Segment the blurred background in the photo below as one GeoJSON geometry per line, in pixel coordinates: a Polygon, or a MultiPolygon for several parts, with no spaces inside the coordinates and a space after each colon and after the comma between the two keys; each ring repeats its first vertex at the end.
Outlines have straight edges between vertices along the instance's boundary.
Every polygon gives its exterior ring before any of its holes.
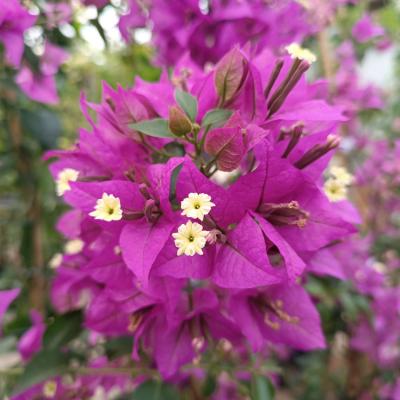
{"type": "MultiPolygon", "coordinates": [[[[64,251],[65,243],[54,227],[65,207],[55,193],[55,186],[43,157],[47,150],[59,148],[67,149],[75,142],[78,128],[88,126],[78,102],[82,92],[93,103],[100,101],[103,80],[112,86],[132,86],[136,76],[152,81],[160,77],[160,56],[153,48],[153,22],[132,23],[127,41],[126,21],[121,16],[130,16],[128,4],[121,0],[105,0],[51,2],[38,0],[21,1],[36,20],[23,30],[24,50],[22,62],[12,65],[6,61],[7,43],[2,34],[6,18],[6,0],[0,1],[0,290],[19,287],[23,290],[4,319],[3,335],[0,339],[0,393],[7,393],[21,372],[15,348],[18,339],[31,325],[29,310],[39,310],[50,324],[57,318],[49,302],[48,293],[58,255],[64,251]]],[[[382,287],[396,288],[397,297],[390,297],[396,302],[400,313],[400,276],[399,272],[400,234],[400,200],[399,196],[400,166],[400,0],[372,0],[355,2],[342,1],[324,20],[310,20],[311,32],[302,43],[316,52],[320,60],[312,70],[310,77],[327,79],[330,83],[332,97],[349,108],[350,121],[345,127],[339,157],[357,179],[350,192],[363,217],[361,232],[364,249],[355,246],[353,254],[346,256],[382,275],[387,285],[382,287]]],[[[299,399],[333,399],[360,398],[369,392],[375,398],[400,398],[400,383],[396,397],[394,386],[400,370],[400,331],[395,333],[380,354],[373,353],[381,339],[366,344],[360,339],[374,336],[374,325],[363,326],[363,321],[368,321],[380,313],[375,295],[359,289],[355,270],[353,282],[314,278],[308,284],[308,290],[318,299],[324,327],[330,346],[326,351],[299,355],[290,361],[280,363],[285,372],[283,389],[277,389],[276,398],[299,399]]],[[[299,5],[309,12],[309,2],[298,0],[299,5]]],[[[389,329],[393,319],[389,317],[384,326],[389,329]]],[[[321,9],[327,5],[322,0],[321,9]]]]}

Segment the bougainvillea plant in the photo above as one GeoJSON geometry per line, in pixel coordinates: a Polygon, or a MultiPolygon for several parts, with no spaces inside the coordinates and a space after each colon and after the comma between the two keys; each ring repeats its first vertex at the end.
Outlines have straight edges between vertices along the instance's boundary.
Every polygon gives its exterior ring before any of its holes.
{"type": "MultiPolygon", "coordinates": [[[[303,350],[323,348],[325,344],[317,308],[303,286],[310,272],[307,265],[325,249],[345,240],[354,232],[359,217],[345,197],[345,188],[352,180],[343,169],[336,167],[324,187],[324,171],[339,141],[334,129],[344,120],[342,109],[326,103],[326,82],[307,83],[304,75],[316,58],[310,51],[293,44],[287,47],[287,54],[277,58],[268,50],[253,58],[243,49],[235,48],[225,55],[211,71],[203,72],[185,57],[178,63],[172,75],[163,74],[158,83],[148,83],[138,79],[132,89],[104,87],[102,104],[90,104],[82,97],[81,105],[93,132],[81,129],[76,147],[67,151],[51,151],[47,157],[57,157],[50,167],[57,185],[57,191],[72,208],[59,220],[58,229],[70,240],[68,251],[57,259],[58,266],[52,289],[52,301],[59,312],[85,307],[85,327],[97,335],[134,337],[132,356],[136,365],[157,370],[166,379],[186,379],[215,350],[221,348],[230,353],[232,359],[250,360],[252,351],[265,355],[274,345],[303,350]],[[96,112],[96,122],[89,113],[89,107],[96,112]]],[[[325,274],[325,269],[314,260],[312,273],[325,274]]]]}
{"type": "MultiPolygon", "coordinates": [[[[366,132],[374,129],[359,116],[387,106],[384,94],[366,79],[359,79],[360,58],[372,44],[381,52],[391,46],[388,34],[371,10],[382,5],[348,0],[167,0],[75,0],[71,2],[0,0],[0,50],[7,90],[1,92],[12,151],[16,152],[18,174],[34,191],[20,190],[27,201],[46,206],[27,210],[25,224],[34,234],[25,234],[20,248],[34,246],[23,261],[33,267],[26,276],[19,267],[0,283],[0,295],[0,337],[0,387],[15,400],[54,399],[265,399],[273,398],[274,385],[285,396],[310,399],[334,396],[366,399],[399,397],[399,265],[395,242],[398,238],[398,153],[398,141],[371,141],[366,132]],[[111,83],[126,81],[122,75],[110,80],[108,63],[100,103],[90,103],[83,93],[80,105],[87,122],[73,148],[47,152],[56,189],[49,200],[40,194],[42,182],[26,173],[33,164],[23,162],[29,145],[20,138],[36,124],[20,122],[17,99],[33,107],[18,89],[37,102],[54,105],[70,83],[56,87],[56,74],[70,52],[72,59],[57,77],[59,85],[73,70],[79,42],[89,32],[93,27],[108,50],[93,53],[100,66],[109,57],[122,56],[134,74],[142,56],[165,68],[158,82],[150,83],[138,78],[132,88],[111,87],[111,83]],[[60,241],[51,230],[42,237],[41,216],[55,206],[55,193],[58,197],[57,207],[68,208],[56,226],[66,241],[63,252],[53,255],[45,271],[45,263],[56,250],[40,253],[40,240],[60,241]],[[141,36],[136,29],[142,27],[154,46],[154,51],[129,42],[141,36]],[[321,61],[312,52],[298,45],[304,42],[318,50],[321,61]],[[327,28],[334,19],[348,16],[352,19],[327,28]],[[362,149],[368,160],[358,169],[362,149]],[[359,205],[362,221],[347,195],[359,205]],[[35,302],[32,289],[43,292],[35,302]],[[312,82],[304,77],[311,67],[312,82]],[[50,302],[44,289],[48,282],[50,302]],[[117,24],[125,43],[119,40],[117,24]],[[323,74],[328,80],[315,80],[323,74]]],[[[55,147],[55,140],[44,143],[43,150],[55,147]]],[[[39,130],[50,121],[45,111],[39,130]]]]}

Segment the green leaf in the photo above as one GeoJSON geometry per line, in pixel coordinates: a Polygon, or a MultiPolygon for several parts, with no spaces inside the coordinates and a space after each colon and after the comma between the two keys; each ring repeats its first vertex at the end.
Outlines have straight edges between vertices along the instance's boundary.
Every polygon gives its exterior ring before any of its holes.
{"type": "Polygon", "coordinates": [[[25,110],[21,111],[21,116],[24,132],[30,133],[39,143],[43,149],[48,149],[57,147],[57,142],[62,132],[62,129],[60,121],[56,113],[50,111],[45,109],[35,111],[25,110]]]}
{"type": "Polygon", "coordinates": [[[14,351],[17,344],[17,338],[13,336],[9,336],[0,339],[0,354],[6,353],[12,351],[13,349],[14,351]]]}
{"type": "Polygon", "coordinates": [[[203,396],[207,398],[212,395],[215,391],[217,387],[217,385],[216,378],[213,376],[209,374],[208,374],[206,378],[202,388],[202,392],[203,396]]]}
{"type": "Polygon", "coordinates": [[[105,342],[105,347],[106,353],[109,359],[111,359],[128,354],[132,351],[133,343],[133,338],[130,336],[122,336],[124,337],[120,337],[113,339],[107,340],[106,344],[105,342]]]}
{"type": "Polygon", "coordinates": [[[273,385],[267,377],[259,375],[253,375],[251,382],[251,400],[273,400],[275,396],[275,390],[273,385]]]}
{"type": "Polygon", "coordinates": [[[55,349],[59,350],[63,346],[78,336],[81,331],[82,320],[82,316],[80,312],[76,311],[77,312],[72,312],[59,316],[55,317],[48,327],[44,336],[44,348],[49,349],[55,349]]]}
{"type": "Polygon", "coordinates": [[[233,112],[233,111],[226,109],[215,109],[208,111],[203,118],[202,123],[202,127],[205,127],[210,126],[209,129],[215,128],[221,126],[229,119],[233,112]]]}
{"type": "Polygon", "coordinates": [[[170,182],[169,195],[169,200],[174,210],[178,210],[179,209],[179,205],[176,198],[176,189],[177,179],[180,172],[183,167],[183,163],[181,163],[174,168],[171,174],[170,182]]]}
{"type": "Polygon", "coordinates": [[[32,386],[51,378],[62,375],[67,372],[69,363],[71,359],[71,355],[62,353],[59,349],[53,349],[40,352],[33,358],[17,381],[16,385],[14,388],[13,395],[17,395],[26,389],[32,386]]]}
{"type": "Polygon", "coordinates": [[[196,98],[189,93],[188,92],[177,89],[175,92],[175,98],[180,107],[183,109],[192,122],[195,122],[197,116],[198,110],[198,103],[196,98]]]}
{"type": "Polygon", "coordinates": [[[146,381],[137,388],[133,394],[132,399],[137,400],[178,400],[180,397],[179,393],[176,388],[171,385],[166,384],[159,381],[146,381]]]}
{"type": "Polygon", "coordinates": [[[171,157],[183,157],[185,154],[185,147],[180,143],[174,142],[170,142],[163,146],[163,148],[170,156],[171,157]]]}
{"type": "Polygon", "coordinates": [[[160,118],[156,118],[151,120],[147,120],[135,123],[129,125],[129,127],[144,134],[155,137],[175,137],[169,130],[168,125],[168,121],[160,118]]]}

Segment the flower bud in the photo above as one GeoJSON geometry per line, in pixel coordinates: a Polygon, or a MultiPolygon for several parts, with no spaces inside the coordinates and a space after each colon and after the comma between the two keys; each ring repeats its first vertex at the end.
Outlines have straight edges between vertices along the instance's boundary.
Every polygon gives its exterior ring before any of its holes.
{"type": "Polygon", "coordinates": [[[176,106],[172,106],[169,110],[169,128],[172,133],[177,136],[182,136],[191,132],[193,128],[192,124],[190,120],[186,115],[180,108],[176,106]]]}

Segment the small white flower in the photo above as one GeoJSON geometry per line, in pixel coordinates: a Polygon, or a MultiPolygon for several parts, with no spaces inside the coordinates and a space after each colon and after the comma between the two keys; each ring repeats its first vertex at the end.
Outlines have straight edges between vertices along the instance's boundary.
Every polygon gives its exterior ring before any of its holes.
{"type": "Polygon", "coordinates": [[[354,178],[346,169],[346,168],[338,166],[332,166],[329,170],[330,175],[331,175],[337,180],[344,185],[349,185],[353,182],[354,178]]]}
{"type": "Polygon", "coordinates": [[[45,398],[52,398],[56,395],[57,389],[57,382],[53,380],[50,380],[46,382],[45,383],[43,386],[43,394],[45,398]]]}
{"type": "Polygon", "coordinates": [[[102,198],[97,200],[94,211],[88,214],[96,219],[106,221],[108,222],[113,221],[117,221],[122,219],[122,211],[120,201],[120,199],[111,194],[103,193],[102,198]]]}
{"type": "Polygon", "coordinates": [[[51,269],[55,269],[59,267],[61,264],[63,260],[63,256],[61,253],[57,253],[53,255],[53,256],[49,261],[48,265],[51,269]]]}
{"type": "Polygon", "coordinates": [[[312,6],[311,7],[310,0],[296,0],[297,2],[298,3],[305,8],[305,9],[310,10],[312,6]]]}
{"type": "Polygon", "coordinates": [[[330,178],[325,182],[324,187],[325,194],[326,194],[330,201],[335,202],[339,201],[344,200],[347,198],[347,186],[342,183],[336,179],[330,178]]]}
{"type": "Polygon", "coordinates": [[[182,215],[186,216],[190,218],[203,220],[204,216],[208,214],[212,210],[210,209],[216,205],[211,202],[211,197],[208,195],[203,193],[197,194],[199,193],[190,193],[187,198],[184,199],[181,203],[182,215]]]}
{"type": "Polygon", "coordinates": [[[295,43],[293,43],[285,47],[287,51],[288,52],[292,59],[297,59],[305,61],[309,63],[310,64],[314,63],[317,59],[316,55],[306,48],[302,48],[299,44],[295,43]]]}
{"type": "Polygon", "coordinates": [[[59,172],[57,176],[56,185],[56,191],[58,196],[62,196],[65,192],[71,189],[71,188],[69,183],[77,180],[79,173],[80,172],[76,170],[71,168],[66,168],[59,172]]]}
{"type": "Polygon", "coordinates": [[[66,254],[71,255],[77,254],[81,252],[84,246],[84,242],[80,239],[74,239],[67,242],[64,247],[64,250],[66,254]]]}
{"type": "Polygon", "coordinates": [[[178,232],[171,234],[175,240],[175,245],[178,249],[177,254],[179,256],[184,254],[188,256],[194,256],[195,254],[204,255],[202,250],[206,244],[206,238],[208,234],[208,231],[204,231],[202,226],[198,223],[194,223],[191,221],[189,221],[185,224],[179,225],[178,232]]]}

